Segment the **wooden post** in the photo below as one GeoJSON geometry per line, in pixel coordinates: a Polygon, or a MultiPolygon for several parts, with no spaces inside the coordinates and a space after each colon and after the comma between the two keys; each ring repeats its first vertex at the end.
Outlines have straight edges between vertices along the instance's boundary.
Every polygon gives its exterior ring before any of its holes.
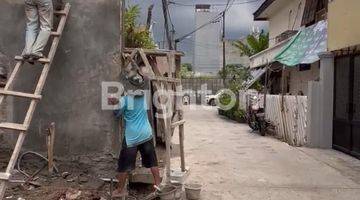
{"type": "Polygon", "coordinates": [[[180,146],[181,162],[181,168],[182,172],[185,172],[186,170],[185,159],[184,142],[184,124],[183,124],[179,126],[179,134],[180,146]]]}
{"type": "Polygon", "coordinates": [[[148,9],[148,14],[147,18],[146,29],[149,31],[151,27],[152,23],[152,13],[154,6],[154,4],[151,4],[148,9]]]}
{"type": "Polygon", "coordinates": [[[284,132],[284,137],[285,141],[289,141],[286,139],[288,138],[287,133],[287,129],[286,122],[287,124],[286,120],[287,122],[285,111],[285,101],[284,103],[285,99],[284,97],[285,91],[285,65],[283,65],[282,72],[282,77],[281,86],[282,90],[281,97],[281,110],[282,124],[284,132]]]}
{"type": "Polygon", "coordinates": [[[285,86],[285,64],[282,69],[281,85],[281,111],[285,110],[284,109],[284,102],[285,86]]]}
{"type": "MultiPolygon", "coordinates": [[[[162,113],[164,118],[165,124],[165,128],[166,154],[166,183],[168,186],[171,182],[171,117],[163,114],[166,113],[168,114],[168,110],[165,105],[162,104],[163,110],[162,108],[163,112],[162,113]]],[[[165,87],[167,88],[167,83],[165,83],[165,87]]]]}
{"type": "Polygon", "coordinates": [[[171,50],[175,49],[173,47],[172,39],[170,38],[172,38],[170,34],[169,27],[168,9],[168,0],[162,0],[163,13],[164,17],[164,23],[166,36],[169,49],[171,50]]]}
{"type": "Polygon", "coordinates": [[[267,102],[266,97],[267,99],[268,86],[269,74],[270,76],[269,69],[270,68],[268,63],[266,67],[265,71],[266,69],[265,76],[265,81],[264,96],[264,106],[265,116],[266,114],[266,110],[267,102]]]}
{"type": "MultiPolygon", "coordinates": [[[[120,50],[120,57],[122,58],[123,52],[124,54],[125,40],[125,30],[124,26],[125,22],[125,16],[124,18],[125,12],[125,0],[120,0],[120,4],[119,8],[120,14],[120,36],[119,40],[120,50]]],[[[120,64],[122,65],[123,62],[120,64]]],[[[124,61],[122,59],[120,60],[124,61]]]]}
{"type": "Polygon", "coordinates": [[[223,83],[226,88],[226,77],[227,79],[225,71],[226,69],[226,43],[225,39],[226,35],[226,20],[225,22],[226,17],[226,13],[225,10],[222,14],[223,20],[223,33],[222,37],[223,49],[223,64],[222,69],[224,74],[223,79],[223,83]]]}
{"type": "Polygon", "coordinates": [[[52,174],[54,170],[54,161],[53,157],[54,153],[54,149],[55,131],[55,122],[53,122],[52,124],[51,122],[48,132],[47,139],[48,157],[48,170],[50,174],[52,174]]]}

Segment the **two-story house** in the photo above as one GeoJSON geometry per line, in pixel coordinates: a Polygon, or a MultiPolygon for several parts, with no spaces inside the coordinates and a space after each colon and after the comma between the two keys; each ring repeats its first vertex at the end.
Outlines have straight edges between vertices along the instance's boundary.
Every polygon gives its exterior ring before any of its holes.
{"type": "MultiPolygon", "coordinates": [[[[329,0],[328,11],[328,61],[328,65],[323,67],[329,69],[328,73],[321,76],[334,80],[327,85],[323,85],[323,90],[333,91],[333,103],[329,105],[331,111],[330,116],[320,122],[333,128],[329,130],[330,134],[325,134],[319,139],[322,141],[328,141],[329,146],[347,153],[351,154],[360,158],[360,26],[358,22],[360,18],[360,0],[329,0]]],[[[325,99],[318,104],[324,104],[330,100],[325,99]]]]}
{"type": "Polygon", "coordinates": [[[307,145],[312,147],[325,148],[334,148],[355,156],[360,157],[360,27],[357,22],[360,17],[358,10],[360,6],[360,0],[266,0],[254,14],[256,20],[269,20],[270,48],[250,58],[250,66],[255,69],[270,65],[271,63],[272,75],[284,76],[286,92],[292,94],[303,92],[308,98],[307,137],[307,145]],[[276,68],[286,69],[281,74],[274,72],[276,68]]]}
{"type": "Polygon", "coordinates": [[[307,27],[311,28],[315,27],[318,22],[326,18],[326,10],[327,0],[265,0],[265,1],[254,14],[254,19],[258,21],[269,21],[269,48],[255,55],[250,58],[250,67],[253,69],[269,66],[272,72],[270,79],[271,86],[269,91],[273,94],[278,94],[282,92],[293,95],[308,95],[308,82],[319,78],[319,59],[312,60],[312,63],[306,62],[296,62],[289,66],[285,63],[278,62],[275,57],[287,48],[291,48],[291,44],[300,31],[307,29],[307,27]],[[283,72],[282,71],[285,65],[285,68],[283,72]]]}

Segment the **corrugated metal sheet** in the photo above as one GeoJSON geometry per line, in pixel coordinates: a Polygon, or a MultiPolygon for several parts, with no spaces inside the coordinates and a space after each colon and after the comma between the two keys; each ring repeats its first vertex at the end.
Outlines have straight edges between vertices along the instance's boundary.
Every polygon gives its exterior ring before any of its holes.
{"type": "Polygon", "coordinates": [[[278,95],[267,95],[266,100],[267,100],[266,113],[266,118],[275,126],[276,132],[276,136],[280,139],[293,146],[302,146],[306,144],[307,140],[306,132],[307,122],[306,116],[308,105],[306,96],[284,96],[284,108],[282,111],[282,97],[278,95]]]}

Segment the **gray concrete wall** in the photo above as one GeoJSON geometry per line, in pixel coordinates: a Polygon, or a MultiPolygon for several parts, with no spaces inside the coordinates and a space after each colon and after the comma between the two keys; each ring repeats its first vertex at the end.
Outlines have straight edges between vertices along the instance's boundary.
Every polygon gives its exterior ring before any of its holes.
{"type": "MultiPolygon", "coordinates": [[[[39,151],[45,149],[45,127],[52,121],[56,122],[56,135],[55,150],[58,155],[81,154],[96,152],[108,152],[118,148],[117,123],[112,116],[112,112],[101,110],[101,82],[118,80],[120,69],[114,58],[118,52],[119,33],[119,0],[69,0],[71,4],[71,13],[62,38],[43,93],[43,98],[38,106],[25,144],[26,148],[39,151]]],[[[1,0],[0,5],[0,51],[11,58],[21,53],[24,39],[24,11],[23,0],[1,0]]],[[[25,65],[19,76],[15,89],[30,92],[34,90],[35,82],[39,75],[41,67],[25,65]]],[[[22,122],[25,116],[24,111],[30,102],[16,100],[14,104],[14,114],[13,121],[22,122]]]]}
{"type": "Polygon", "coordinates": [[[334,87],[334,56],[330,53],[323,53],[319,55],[320,59],[320,82],[313,82],[309,84],[309,105],[308,120],[309,118],[308,127],[308,146],[310,147],[330,149],[332,148],[333,128],[333,109],[334,87]]]}

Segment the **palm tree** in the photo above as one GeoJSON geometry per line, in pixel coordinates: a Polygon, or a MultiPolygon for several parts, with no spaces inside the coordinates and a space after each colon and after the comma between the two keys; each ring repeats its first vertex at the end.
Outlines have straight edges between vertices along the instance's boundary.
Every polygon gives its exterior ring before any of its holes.
{"type": "Polygon", "coordinates": [[[253,34],[248,35],[246,39],[246,43],[240,40],[233,43],[233,45],[239,49],[241,53],[241,57],[245,55],[250,57],[268,48],[269,44],[269,34],[263,31],[257,36],[256,36],[253,34]]]}

